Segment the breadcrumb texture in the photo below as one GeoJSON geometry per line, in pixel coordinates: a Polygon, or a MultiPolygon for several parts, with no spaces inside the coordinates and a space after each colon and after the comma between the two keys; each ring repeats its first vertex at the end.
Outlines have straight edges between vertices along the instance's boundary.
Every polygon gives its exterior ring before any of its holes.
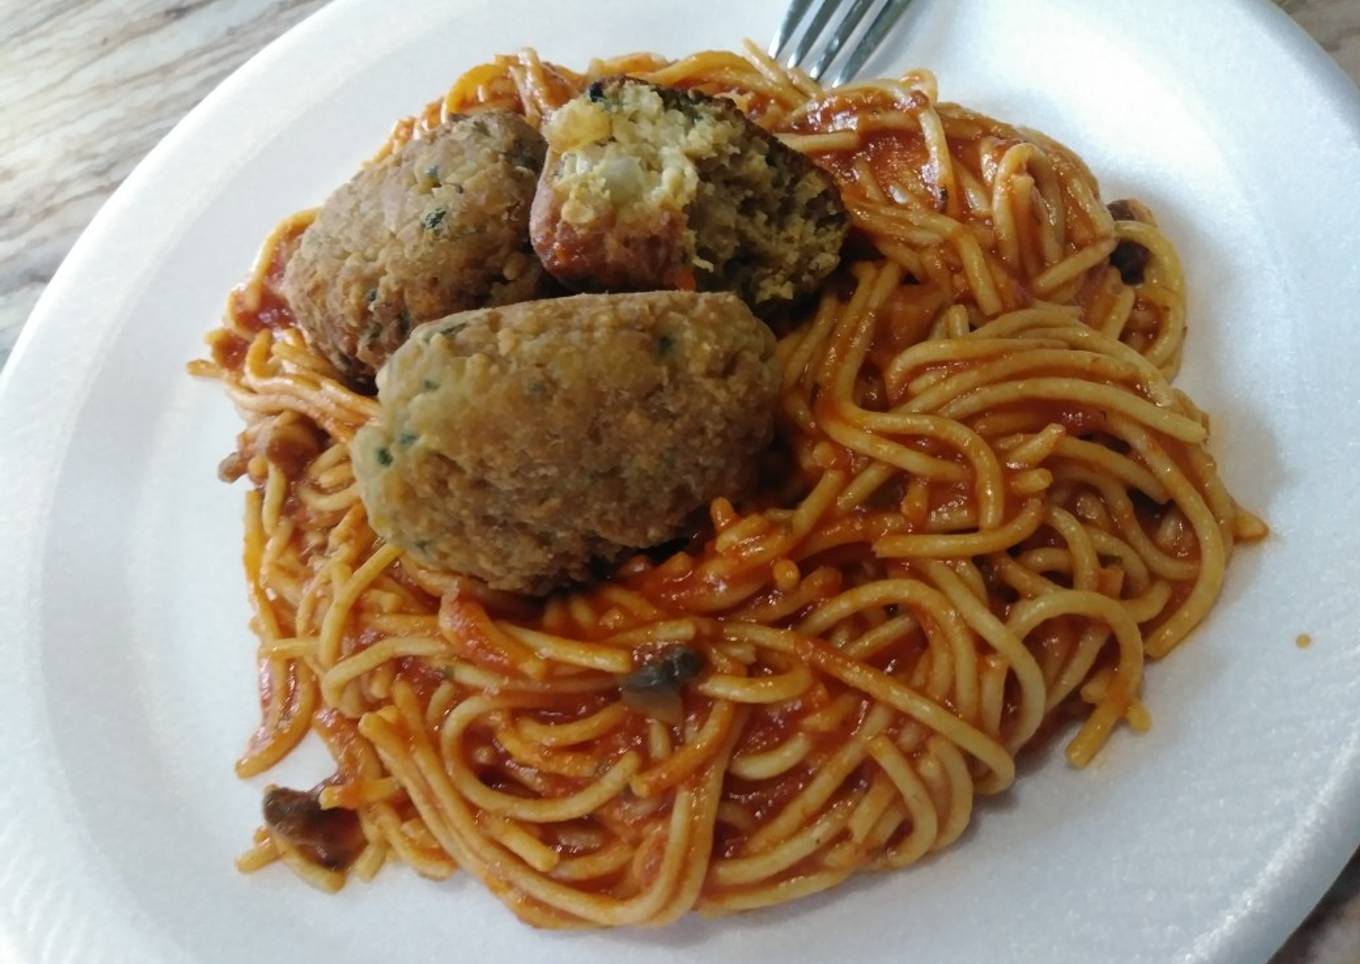
{"type": "Polygon", "coordinates": [[[549,148],[543,177],[534,200],[531,224],[533,245],[548,271],[564,284],[579,290],[637,290],[670,288],[733,291],[755,309],[810,293],[836,267],[849,220],[830,175],[747,119],[733,103],[697,92],[662,87],[630,77],[601,78],[553,114],[544,128],[549,148]]]}
{"type": "Polygon", "coordinates": [[[630,552],[684,535],[686,519],[720,495],[738,495],[750,482],[759,453],[769,443],[779,380],[773,336],[740,299],[730,294],[674,292],[591,294],[460,313],[419,327],[379,375],[380,419],[359,431],[352,444],[353,465],[374,530],[427,565],[480,577],[495,588],[540,594],[561,584],[590,577],[630,552]]]}
{"type": "Polygon", "coordinates": [[[542,137],[516,114],[499,110],[451,117],[428,138],[414,140],[366,168],[330,196],[304,234],[285,272],[284,291],[295,317],[312,344],[356,387],[371,389],[375,372],[418,324],[461,310],[526,300],[540,295],[545,274],[527,238],[529,211],[546,150],[542,137]]]}

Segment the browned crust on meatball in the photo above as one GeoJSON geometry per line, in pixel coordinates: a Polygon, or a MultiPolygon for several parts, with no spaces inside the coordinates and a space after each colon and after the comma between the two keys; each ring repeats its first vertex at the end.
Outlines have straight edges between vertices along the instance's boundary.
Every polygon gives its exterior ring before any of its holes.
{"type": "Polygon", "coordinates": [[[546,148],[541,136],[514,112],[491,111],[451,117],[427,137],[413,140],[365,169],[327,198],[287,266],[283,288],[295,317],[312,345],[355,387],[370,389],[375,372],[418,324],[455,311],[530,299],[540,294],[545,276],[528,240],[529,210],[546,148]]]}
{"type": "Polygon", "coordinates": [[[569,223],[561,217],[562,197],[550,190],[540,190],[535,195],[531,211],[530,230],[539,258],[557,280],[573,289],[589,291],[623,291],[657,289],[693,289],[693,270],[687,270],[683,240],[686,220],[679,211],[658,211],[647,226],[620,224],[617,217],[607,215],[593,221],[584,230],[569,223]]]}
{"type": "Polygon", "coordinates": [[[779,378],[773,337],[740,300],[729,294],[651,292],[638,294],[584,295],[462,313],[420,327],[384,368],[380,381],[381,418],[359,432],[350,448],[360,492],[375,530],[426,565],[479,577],[493,587],[537,594],[573,580],[584,580],[631,551],[684,535],[686,520],[718,495],[738,496],[750,482],[757,457],[770,440],[779,378]]]}

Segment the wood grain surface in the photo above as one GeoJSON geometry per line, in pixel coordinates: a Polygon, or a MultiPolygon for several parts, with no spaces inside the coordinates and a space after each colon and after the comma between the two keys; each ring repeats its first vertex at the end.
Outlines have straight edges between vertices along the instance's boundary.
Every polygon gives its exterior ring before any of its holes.
{"type": "Polygon", "coordinates": [[[0,365],[4,361],[34,303],[75,240],[107,197],[172,126],[234,69],[291,26],[325,4],[322,0],[0,0],[0,365]]]}

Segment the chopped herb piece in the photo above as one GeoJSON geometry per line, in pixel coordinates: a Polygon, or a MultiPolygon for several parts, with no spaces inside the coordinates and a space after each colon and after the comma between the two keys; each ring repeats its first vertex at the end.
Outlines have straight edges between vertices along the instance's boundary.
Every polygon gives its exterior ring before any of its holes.
{"type": "Polygon", "coordinates": [[[658,337],[655,344],[658,357],[665,358],[670,354],[674,347],[675,342],[671,336],[663,334],[658,337]]]}
{"type": "Polygon", "coordinates": [[[403,447],[409,447],[417,441],[418,437],[415,433],[407,432],[402,432],[398,438],[398,443],[403,447]]]}
{"type": "Polygon", "coordinates": [[[390,466],[393,460],[390,451],[385,447],[381,447],[376,450],[376,458],[380,465],[385,466],[390,466]]]}
{"type": "Polygon", "coordinates": [[[428,378],[423,380],[423,391],[433,391],[439,387],[438,383],[428,378]]]}
{"type": "Polygon", "coordinates": [[[445,207],[437,207],[426,213],[422,219],[422,226],[427,230],[434,231],[439,229],[448,213],[445,207]]]}

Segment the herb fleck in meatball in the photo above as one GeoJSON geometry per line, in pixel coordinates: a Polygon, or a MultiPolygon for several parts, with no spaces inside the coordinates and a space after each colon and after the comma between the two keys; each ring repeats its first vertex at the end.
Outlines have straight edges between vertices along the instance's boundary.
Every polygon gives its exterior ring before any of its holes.
{"type": "Polygon", "coordinates": [[[356,434],[351,451],[360,492],[375,531],[428,565],[478,576],[493,587],[539,594],[567,581],[584,579],[633,549],[658,544],[682,534],[687,517],[719,495],[738,495],[749,481],[756,459],[769,440],[779,379],[773,335],[732,294],[651,293],[579,296],[466,312],[421,326],[379,374],[380,418],[356,434]]]}
{"type": "Polygon", "coordinates": [[[592,82],[586,93],[555,111],[544,128],[549,148],[542,180],[534,200],[531,227],[534,247],[548,271],[564,284],[582,290],[640,290],[662,288],[733,291],[755,308],[807,294],[836,267],[849,222],[831,176],[748,120],[733,103],[696,92],[665,88],[632,78],[616,77],[592,82]]]}
{"type": "Polygon", "coordinates": [[[528,240],[528,216],[545,149],[543,139],[518,114],[491,111],[451,118],[429,137],[412,141],[362,171],[327,199],[287,266],[283,287],[292,311],[311,342],[357,388],[371,387],[374,373],[417,324],[455,311],[534,298],[539,293],[544,274],[528,240]]]}

